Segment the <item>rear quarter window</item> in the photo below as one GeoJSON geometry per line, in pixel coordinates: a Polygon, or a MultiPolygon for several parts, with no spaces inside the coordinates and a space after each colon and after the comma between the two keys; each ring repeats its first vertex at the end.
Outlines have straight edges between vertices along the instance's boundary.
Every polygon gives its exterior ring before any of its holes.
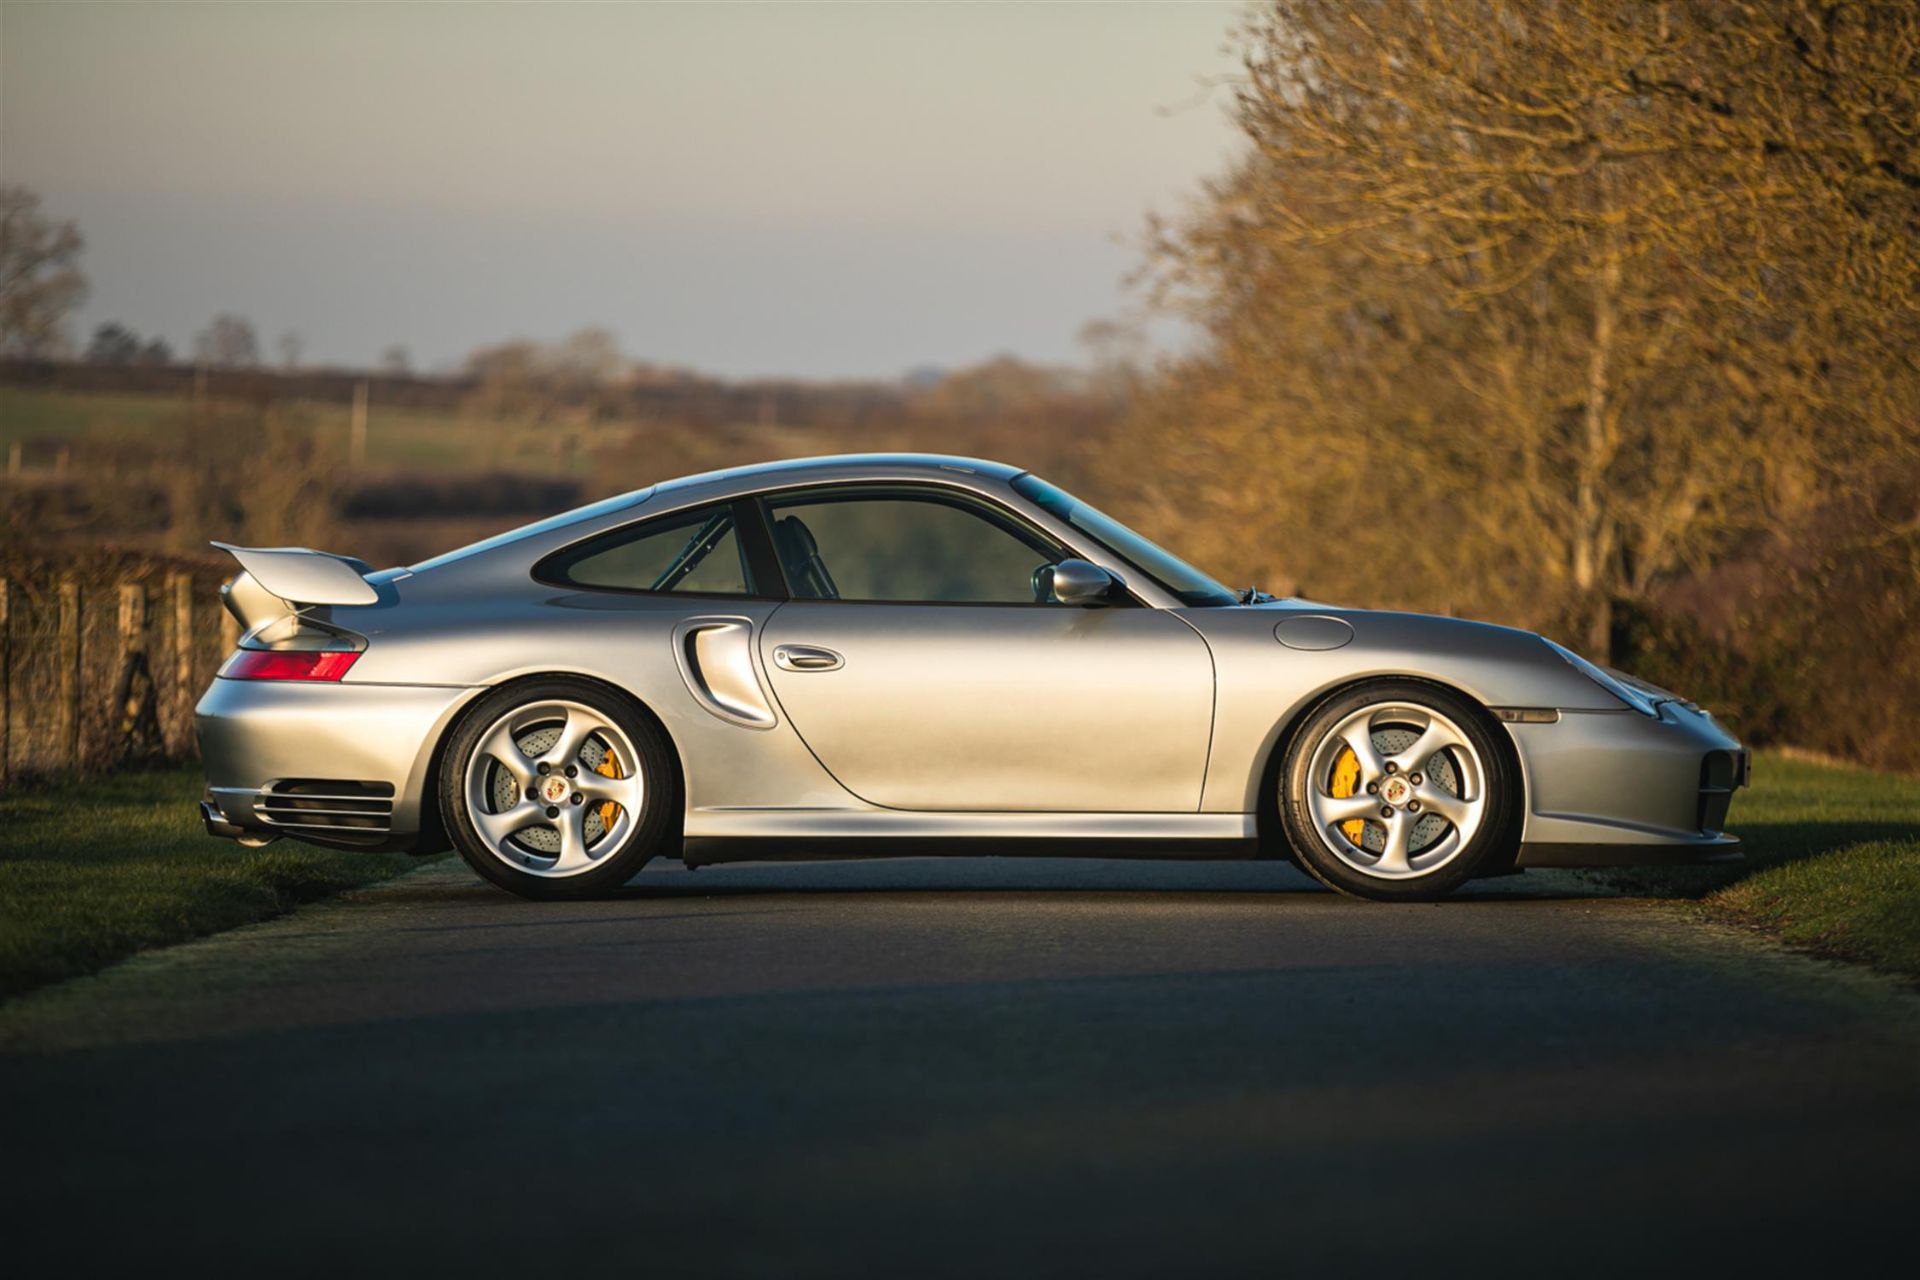
{"type": "Polygon", "coordinates": [[[737,596],[755,596],[757,586],[735,524],[732,504],[724,503],[667,516],[606,533],[553,555],[536,567],[535,578],[549,584],[595,590],[737,596]]]}

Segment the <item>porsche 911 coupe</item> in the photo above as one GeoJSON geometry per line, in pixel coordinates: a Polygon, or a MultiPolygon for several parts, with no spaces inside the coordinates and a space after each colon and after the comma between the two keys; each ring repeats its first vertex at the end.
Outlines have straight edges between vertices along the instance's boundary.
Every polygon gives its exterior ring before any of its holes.
{"type": "Polygon", "coordinates": [[[697,475],[631,492],[399,569],[311,550],[225,547],[242,568],[224,595],[244,634],[197,707],[208,832],[254,845],[285,836],[333,846],[458,852],[481,877],[531,899],[610,893],[659,854],[693,866],[740,859],[952,853],[1289,859],[1333,889],[1374,899],[1434,899],[1475,878],[1529,868],[1737,857],[1724,819],[1749,766],[1740,744],[1699,707],[1525,631],[1451,618],[1333,606],[1231,590],[1036,474],[953,456],[820,457],[697,475]]]}

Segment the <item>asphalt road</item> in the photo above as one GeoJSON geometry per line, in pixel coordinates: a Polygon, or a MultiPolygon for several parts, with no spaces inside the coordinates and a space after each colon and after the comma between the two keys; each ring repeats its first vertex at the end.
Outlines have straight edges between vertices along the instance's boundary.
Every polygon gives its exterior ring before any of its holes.
{"type": "Polygon", "coordinates": [[[1910,1255],[1920,1121],[1920,1000],[1884,981],[1802,959],[1652,904],[1587,896],[1567,874],[1498,880],[1443,906],[1391,907],[1337,900],[1279,865],[984,860],[649,869],[619,901],[531,906],[482,885],[455,862],[285,919],[163,952],[0,1009],[0,1238],[10,1274],[267,1270],[281,1274],[1033,1274],[1110,1275],[1458,1273],[1863,1269],[1884,1243],[1910,1255]]]}

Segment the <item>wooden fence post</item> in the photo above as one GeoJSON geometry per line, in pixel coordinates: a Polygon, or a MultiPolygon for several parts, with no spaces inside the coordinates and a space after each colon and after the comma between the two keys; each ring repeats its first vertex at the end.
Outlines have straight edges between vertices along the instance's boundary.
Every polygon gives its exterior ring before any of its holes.
{"type": "Polygon", "coordinates": [[[58,610],[57,646],[55,655],[59,706],[66,735],[65,756],[69,768],[77,771],[82,763],[81,731],[82,665],[83,631],[81,623],[81,599],[78,583],[69,576],[59,582],[57,590],[58,610]]]}
{"type": "Polygon", "coordinates": [[[140,583],[122,582],[118,590],[118,633],[120,645],[120,656],[123,660],[137,648],[146,624],[146,604],[144,588],[140,583]]]}
{"type": "Polygon", "coordinates": [[[10,580],[0,577],[0,790],[6,789],[10,782],[12,709],[11,702],[12,645],[11,612],[12,590],[10,580]]]}
{"type": "Polygon", "coordinates": [[[239,646],[240,635],[238,621],[230,610],[226,608],[223,599],[220,611],[221,624],[220,631],[221,651],[219,657],[220,662],[239,646]]]}
{"type": "Polygon", "coordinates": [[[122,582],[119,587],[117,676],[114,691],[115,714],[113,762],[118,765],[148,762],[161,753],[163,745],[154,677],[151,663],[148,594],[145,582],[122,582]]]}
{"type": "Polygon", "coordinates": [[[356,469],[364,467],[366,454],[368,418],[369,385],[367,379],[360,379],[355,386],[349,429],[349,466],[356,469]]]}
{"type": "Polygon", "coordinates": [[[169,578],[169,591],[172,606],[173,682],[173,709],[168,719],[179,727],[179,750],[183,755],[192,740],[192,709],[195,703],[197,691],[194,686],[193,666],[194,635],[192,626],[193,604],[193,583],[191,575],[176,571],[169,578]]]}

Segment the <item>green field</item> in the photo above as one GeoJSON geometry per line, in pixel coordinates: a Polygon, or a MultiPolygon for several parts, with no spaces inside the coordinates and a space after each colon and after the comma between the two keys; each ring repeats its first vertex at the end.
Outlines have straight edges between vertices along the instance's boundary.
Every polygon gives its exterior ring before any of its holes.
{"type": "MultiPolygon", "coordinates": [[[[804,454],[869,449],[914,449],[945,443],[971,449],[973,443],[938,433],[913,436],[907,428],[843,430],[744,423],[695,429],[671,422],[631,420],[585,421],[495,417],[383,404],[376,395],[369,406],[364,463],[367,470],[432,472],[499,471],[603,480],[607,468],[635,471],[633,486],[681,473],[804,454]]],[[[50,469],[61,446],[139,442],[152,448],[169,434],[179,435],[195,414],[192,400],[175,396],[55,392],[0,386],[0,451],[19,441],[28,470],[50,469]]],[[[339,402],[282,401],[277,410],[307,427],[340,459],[347,458],[351,410],[339,402]]],[[[209,412],[232,414],[245,408],[215,399],[209,412]]],[[[222,429],[245,429],[250,421],[243,416],[221,423],[222,429]]]]}
{"type": "Polygon", "coordinates": [[[172,420],[181,412],[183,402],[176,397],[96,394],[78,395],[0,387],[0,447],[19,442],[65,441],[88,435],[113,436],[148,430],[172,420]]]}
{"type": "MultiPolygon", "coordinates": [[[[408,855],[336,852],[284,841],[259,851],[205,837],[194,810],[202,785],[196,769],[113,776],[0,798],[0,827],[8,832],[7,850],[0,854],[0,997],[99,969],[134,953],[260,920],[312,900],[392,876],[419,864],[408,855]]],[[[1755,766],[1755,786],[1737,799],[1733,826],[1748,844],[1745,864],[1588,872],[1626,893],[1684,901],[1710,918],[1753,926],[1798,947],[1920,978],[1920,781],[1761,755],[1755,766]]]]}
{"type": "Polygon", "coordinates": [[[102,968],[141,950],[175,943],[280,914],[297,905],[398,874],[420,863],[409,855],[336,852],[285,841],[254,851],[205,835],[196,811],[204,783],[196,767],[161,772],[123,774],[0,797],[0,826],[8,837],[0,859],[0,998],[102,968]]]}
{"type": "MultiPolygon", "coordinates": [[[[366,464],[370,467],[446,470],[511,468],[565,474],[585,471],[589,465],[583,446],[592,443],[595,428],[573,428],[574,447],[565,447],[569,436],[553,429],[535,433],[529,424],[379,404],[377,400],[368,409],[366,464]],[[531,441],[545,443],[545,448],[528,447],[531,441]]],[[[81,440],[118,441],[174,430],[192,411],[192,401],[172,396],[50,392],[0,387],[0,450],[18,440],[29,450],[27,465],[47,466],[51,458],[35,456],[81,440]]],[[[345,405],[297,400],[286,409],[333,441],[344,457],[351,415],[345,405]]]]}

